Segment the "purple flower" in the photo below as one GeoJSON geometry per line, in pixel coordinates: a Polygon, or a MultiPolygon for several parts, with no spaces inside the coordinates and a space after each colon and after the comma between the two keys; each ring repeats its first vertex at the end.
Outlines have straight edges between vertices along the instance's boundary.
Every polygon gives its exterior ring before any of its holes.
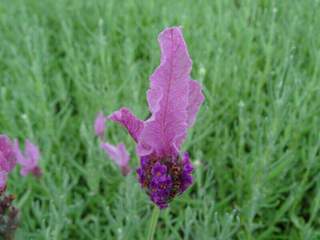
{"type": "Polygon", "coordinates": [[[166,176],[162,176],[160,177],[156,176],[152,178],[151,183],[149,187],[150,192],[151,192],[150,196],[152,201],[159,206],[160,209],[164,208],[168,206],[168,199],[171,198],[170,193],[171,195],[173,182],[171,176],[167,175],[166,176]]]}
{"type": "Polygon", "coordinates": [[[42,174],[40,167],[38,165],[40,154],[38,147],[30,142],[31,141],[27,139],[25,142],[25,149],[24,153],[21,152],[19,148],[19,144],[18,140],[15,141],[14,146],[14,150],[16,155],[17,161],[21,166],[22,167],[20,172],[22,176],[25,176],[31,173],[35,176],[41,176],[42,174]]]}
{"type": "Polygon", "coordinates": [[[124,144],[119,144],[116,146],[114,146],[108,143],[102,143],[101,146],[101,148],[105,150],[105,151],[110,157],[120,168],[123,175],[126,176],[130,172],[130,168],[128,164],[128,163],[130,159],[129,155],[126,149],[124,144]]]}
{"type": "Polygon", "coordinates": [[[102,112],[99,112],[96,118],[94,125],[95,132],[97,136],[101,139],[103,139],[105,130],[105,123],[107,119],[106,116],[104,116],[102,112]]]}
{"type": "Polygon", "coordinates": [[[152,176],[156,177],[160,177],[166,175],[167,173],[167,169],[166,165],[164,165],[159,162],[158,162],[154,164],[152,168],[152,176]]]}
{"type": "Polygon", "coordinates": [[[6,195],[6,187],[8,174],[11,172],[16,165],[17,162],[22,166],[21,171],[21,175],[25,176],[30,172],[37,176],[41,175],[41,171],[38,165],[39,156],[40,156],[38,148],[28,140],[25,141],[25,150],[23,155],[20,151],[18,140],[12,141],[5,135],[0,135],[0,235],[6,239],[13,239],[15,230],[17,229],[19,220],[19,213],[18,209],[13,206],[12,201],[16,198],[12,195],[6,195]]]}
{"type": "Polygon", "coordinates": [[[0,196],[1,194],[5,189],[7,180],[7,177],[8,173],[6,171],[0,170],[0,196]]]}
{"type": "Polygon", "coordinates": [[[5,135],[0,135],[0,191],[1,191],[5,188],[7,180],[7,176],[13,169],[16,165],[16,155],[14,149],[14,145],[9,138],[5,135]]]}
{"type": "Polygon", "coordinates": [[[128,132],[137,144],[136,151],[141,161],[141,165],[137,172],[140,184],[145,189],[151,200],[161,208],[165,208],[172,199],[186,190],[192,183],[192,166],[188,154],[184,154],[181,158],[180,148],[186,137],[188,128],[192,127],[195,121],[197,113],[204,99],[199,83],[191,79],[190,75],[192,64],[180,27],[166,28],[158,37],[161,50],[161,60],[160,65],[150,77],[151,84],[147,94],[147,99],[149,107],[151,113],[151,117],[145,121],[140,120],[136,117],[126,108],[122,108],[108,116],[107,120],[117,122],[127,129],[128,132]]]}
{"type": "Polygon", "coordinates": [[[193,167],[190,160],[189,155],[188,153],[184,153],[182,161],[182,173],[181,180],[180,193],[182,193],[192,184],[193,180],[192,175],[193,167]]]}

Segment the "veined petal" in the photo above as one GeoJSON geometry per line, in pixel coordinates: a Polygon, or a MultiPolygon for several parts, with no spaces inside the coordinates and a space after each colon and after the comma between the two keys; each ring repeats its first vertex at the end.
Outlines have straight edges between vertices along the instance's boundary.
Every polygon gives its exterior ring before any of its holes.
{"type": "Polygon", "coordinates": [[[192,63],[180,27],[174,27],[165,29],[159,36],[159,42],[161,50],[161,61],[160,65],[150,77],[151,85],[147,94],[148,102],[152,115],[150,119],[145,122],[145,126],[140,135],[137,149],[139,156],[144,156],[154,152],[158,155],[172,155],[172,153],[177,151],[182,140],[186,134],[188,123],[188,114],[187,110],[189,93],[189,82],[192,63]]]}
{"type": "Polygon", "coordinates": [[[122,108],[108,116],[108,120],[109,119],[120,124],[125,128],[126,128],[129,133],[133,139],[137,142],[141,132],[143,130],[144,126],[144,125],[143,121],[142,121],[132,114],[130,110],[126,108],[122,108]]]}
{"type": "Polygon", "coordinates": [[[32,143],[31,143],[29,139],[28,138],[25,142],[25,154],[27,158],[33,166],[38,164],[38,161],[40,157],[40,155],[38,147],[32,143]]]}
{"type": "Polygon", "coordinates": [[[106,115],[105,117],[102,112],[99,112],[97,115],[97,116],[94,123],[94,127],[96,135],[102,139],[103,139],[104,134],[105,130],[105,124],[107,117],[106,119],[106,115]]]}
{"type": "Polygon", "coordinates": [[[126,149],[124,144],[119,144],[116,146],[113,145],[108,143],[103,143],[102,142],[101,147],[112,160],[119,166],[121,170],[123,175],[127,175],[130,171],[129,165],[128,165],[130,158],[128,153],[126,149]]]}
{"type": "MultiPolygon", "coordinates": [[[[186,109],[187,111],[187,122],[188,128],[192,127],[195,121],[197,113],[198,112],[200,107],[204,100],[204,96],[202,92],[201,86],[198,82],[191,79],[189,81],[189,85],[188,104],[186,109]]],[[[181,135],[176,138],[176,146],[179,148],[185,138],[187,133],[185,131],[185,135],[181,135]]]]}
{"type": "Polygon", "coordinates": [[[16,165],[16,158],[14,150],[14,145],[11,141],[8,136],[4,135],[0,135],[0,169],[5,170],[3,171],[9,172],[13,170],[13,169],[16,165]]]}
{"type": "Polygon", "coordinates": [[[6,171],[2,170],[0,170],[0,193],[2,192],[5,187],[6,186],[8,173],[6,171]]]}
{"type": "Polygon", "coordinates": [[[18,163],[20,164],[25,162],[25,159],[21,151],[20,152],[19,141],[17,140],[18,139],[14,140],[13,148],[15,153],[16,158],[18,163]]]}
{"type": "Polygon", "coordinates": [[[25,149],[24,154],[21,153],[18,140],[15,140],[14,144],[14,148],[17,160],[17,161],[21,166],[21,170],[20,172],[22,176],[25,176],[31,173],[35,176],[39,176],[42,174],[41,171],[40,167],[38,165],[40,154],[38,147],[32,143],[27,139],[25,142],[25,149]]]}
{"type": "Polygon", "coordinates": [[[197,112],[198,112],[200,107],[204,100],[204,94],[203,96],[201,85],[196,81],[190,79],[189,82],[189,92],[187,110],[188,117],[187,121],[189,129],[194,123],[196,118],[197,112]]]}

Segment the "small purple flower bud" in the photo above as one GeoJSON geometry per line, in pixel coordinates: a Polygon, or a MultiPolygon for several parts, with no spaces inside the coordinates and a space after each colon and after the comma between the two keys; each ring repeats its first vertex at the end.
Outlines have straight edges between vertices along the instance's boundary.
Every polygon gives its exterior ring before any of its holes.
{"type": "Polygon", "coordinates": [[[183,169],[184,173],[189,174],[191,174],[193,170],[193,167],[190,160],[189,155],[187,152],[183,154],[183,158],[182,161],[183,165],[183,169]]]}
{"type": "Polygon", "coordinates": [[[146,168],[148,165],[148,158],[146,157],[142,157],[140,161],[141,162],[141,166],[142,168],[146,168]]]}
{"type": "Polygon", "coordinates": [[[120,166],[120,169],[123,176],[127,176],[131,171],[131,167],[130,169],[129,165],[122,165],[124,166],[120,166]]]}

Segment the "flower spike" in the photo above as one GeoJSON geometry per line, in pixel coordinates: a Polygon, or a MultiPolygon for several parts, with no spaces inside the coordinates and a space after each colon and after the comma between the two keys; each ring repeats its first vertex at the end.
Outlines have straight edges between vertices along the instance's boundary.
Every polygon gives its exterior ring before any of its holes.
{"type": "MultiPolygon", "coordinates": [[[[192,67],[192,62],[180,27],[166,28],[160,35],[158,39],[161,51],[161,58],[160,65],[150,77],[150,87],[147,93],[147,99],[151,115],[147,120],[143,121],[136,118],[127,108],[122,108],[108,116],[108,120],[116,122],[125,127],[137,144],[136,150],[141,162],[141,166],[137,169],[138,179],[141,185],[146,191],[152,201],[160,208],[165,208],[174,197],[183,193],[193,182],[192,175],[193,169],[188,153],[180,154],[180,148],[186,137],[188,128],[192,127],[195,121],[197,113],[204,100],[200,84],[191,79],[190,75],[192,67]]],[[[126,152],[123,144],[116,147],[105,142],[102,146],[110,157],[117,162],[124,157],[126,160],[126,152]]]]}

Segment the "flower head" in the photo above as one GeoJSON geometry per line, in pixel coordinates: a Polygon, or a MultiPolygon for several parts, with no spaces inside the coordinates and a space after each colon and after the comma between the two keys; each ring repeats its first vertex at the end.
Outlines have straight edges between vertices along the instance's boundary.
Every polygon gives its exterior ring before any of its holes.
{"type": "Polygon", "coordinates": [[[110,157],[120,168],[123,175],[125,176],[130,172],[130,168],[128,164],[128,163],[130,159],[129,155],[126,149],[124,144],[119,144],[116,146],[114,146],[108,143],[102,143],[101,146],[101,148],[105,150],[105,151],[110,157]]]}
{"type": "Polygon", "coordinates": [[[107,120],[113,121],[118,123],[125,127],[137,144],[136,151],[138,156],[140,157],[141,165],[137,170],[138,178],[141,185],[146,191],[152,201],[161,208],[167,207],[169,202],[176,196],[184,192],[192,183],[192,172],[193,168],[188,153],[181,155],[180,148],[186,137],[188,128],[192,126],[195,121],[196,115],[204,99],[199,83],[191,79],[190,75],[192,64],[180,27],[172,27],[164,30],[158,37],[161,51],[161,60],[160,65],[150,77],[151,84],[147,94],[147,100],[151,114],[150,118],[145,121],[141,121],[136,117],[126,108],[122,108],[108,116],[107,120]]]}
{"type": "MultiPolygon", "coordinates": [[[[123,176],[125,176],[129,174],[131,170],[129,164],[130,157],[126,149],[124,144],[119,144],[115,146],[107,142],[104,142],[105,124],[106,120],[110,120],[110,117],[106,116],[105,117],[101,111],[97,115],[96,119],[94,124],[95,132],[101,142],[100,146],[106,153],[119,167],[123,176]]],[[[117,115],[119,115],[120,114],[113,116],[113,118],[122,117],[117,115]]]]}
{"type": "Polygon", "coordinates": [[[14,148],[17,159],[17,161],[21,166],[22,167],[20,172],[22,176],[25,176],[31,173],[35,176],[41,176],[42,174],[40,167],[38,165],[40,154],[38,147],[32,143],[27,139],[25,142],[25,149],[24,153],[21,152],[19,148],[19,143],[17,139],[14,144],[14,148]]]}
{"type": "Polygon", "coordinates": [[[41,174],[40,168],[38,166],[39,155],[39,151],[37,147],[28,140],[26,140],[25,145],[25,150],[24,154],[20,153],[19,145],[18,140],[12,141],[5,135],[0,135],[0,236],[4,237],[4,239],[13,239],[14,233],[18,226],[19,220],[19,213],[18,209],[13,206],[12,201],[16,198],[12,195],[6,195],[6,186],[8,174],[11,172],[16,165],[17,162],[22,165],[21,174],[26,175],[30,172],[37,176],[41,174]]]}
{"type": "Polygon", "coordinates": [[[16,164],[16,155],[14,149],[14,145],[9,138],[5,135],[0,135],[0,191],[1,191],[5,188],[7,180],[7,175],[12,171],[16,164]]]}

